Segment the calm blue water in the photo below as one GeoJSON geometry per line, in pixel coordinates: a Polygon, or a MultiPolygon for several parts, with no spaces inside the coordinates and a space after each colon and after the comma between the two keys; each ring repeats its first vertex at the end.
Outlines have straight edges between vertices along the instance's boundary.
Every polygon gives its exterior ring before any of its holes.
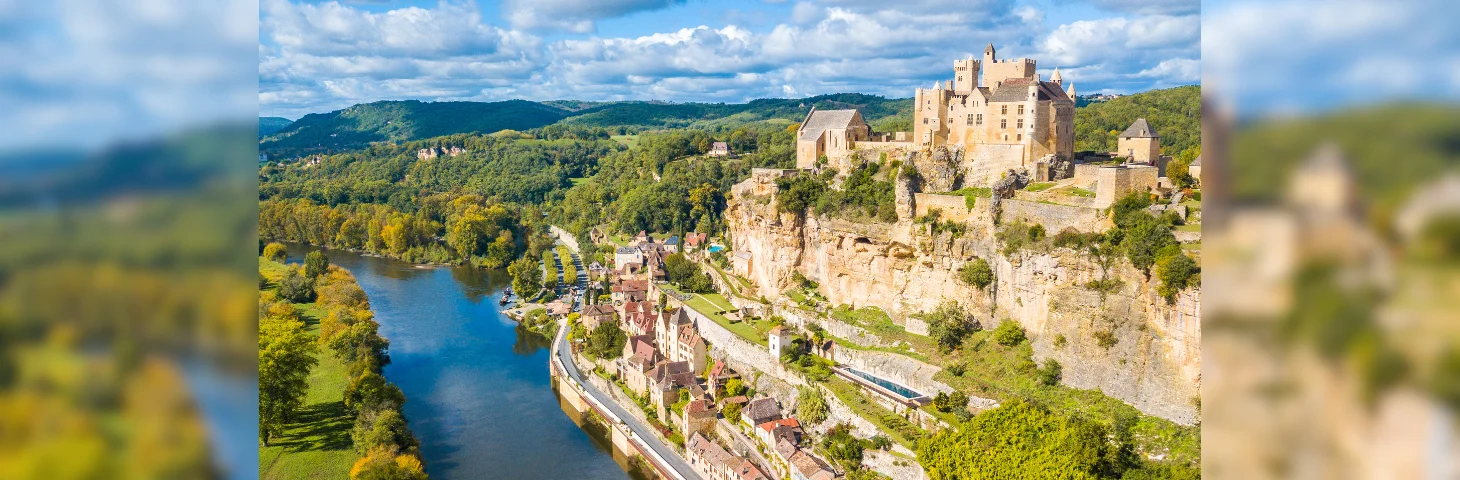
{"type": "Polygon", "coordinates": [[[724,246],[718,245],[712,245],[708,247],[707,246],[707,251],[711,253],[719,252],[720,251],[724,250],[724,246]]]}
{"type": "Polygon", "coordinates": [[[901,385],[873,375],[857,370],[849,368],[844,369],[860,377],[903,396],[908,399],[912,399],[921,396],[921,394],[901,385]]]}
{"type": "MultiPolygon", "coordinates": [[[[443,267],[419,268],[407,263],[337,251],[325,251],[333,263],[351,270],[369,297],[383,336],[390,340],[391,363],[384,368],[384,375],[402,389],[408,400],[403,411],[419,440],[429,475],[435,480],[491,478],[532,479],[629,479],[602,431],[591,426],[586,432],[565,411],[560,399],[551,388],[548,366],[549,339],[520,330],[500,312],[497,301],[510,280],[505,272],[443,267]]],[[[291,262],[297,262],[307,250],[300,246],[290,246],[291,262]]]]}

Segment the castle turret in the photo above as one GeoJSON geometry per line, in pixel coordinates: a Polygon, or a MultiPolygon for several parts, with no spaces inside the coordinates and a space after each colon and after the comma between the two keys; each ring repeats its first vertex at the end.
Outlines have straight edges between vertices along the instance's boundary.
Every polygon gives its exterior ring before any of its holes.
{"type": "Polygon", "coordinates": [[[1062,86],[1062,77],[1057,66],[1050,79],[1050,81],[1058,86],[1062,86]]]}
{"type": "Polygon", "coordinates": [[[1072,101],[1076,100],[1076,91],[1073,83],[1067,88],[1066,92],[1072,101]]]}

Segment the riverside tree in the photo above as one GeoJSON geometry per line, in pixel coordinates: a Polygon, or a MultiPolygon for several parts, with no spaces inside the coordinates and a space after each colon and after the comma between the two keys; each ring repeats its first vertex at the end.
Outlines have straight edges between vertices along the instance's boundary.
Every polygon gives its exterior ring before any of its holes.
{"type": "Polygon", "coordinates": [[[289,422],[295,411],[302,403],[308,388],[307,379],[310,369],[318,362],[314,356],[317,347],[306,331],[304,325],[292,311],[293,307],[284,302],[270,307],[267,315],[259,322],[259,438],[267,445],[270,438],[281,431],[284,425],[289,422]],[[288,313],[275,313],[285,311],[280,305],[289,309],[288,313]]]}

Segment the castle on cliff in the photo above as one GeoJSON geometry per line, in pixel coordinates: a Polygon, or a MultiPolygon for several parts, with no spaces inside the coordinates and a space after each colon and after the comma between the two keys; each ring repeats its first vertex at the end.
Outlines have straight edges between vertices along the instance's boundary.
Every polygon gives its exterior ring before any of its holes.
{"type": "Polygon", "coordinates": [[[1074,155],[1074,85],[1065,86],[1057,68],[1048,81],[1041,80],[1033,59],[998,60],[993,45],[989,44],[984,51],[982,60],[971,58],[954,61],[954,75],[946,84],[941,80],[931,88],[920,88],[915,91],[913,132],[874,133],[856,110],[811,110],[797,132],[797,168],[815,168],[819,163],[846,157],[855,149],[912,151],[944,148],[958,152],[968,161],[985,164],[978,170],[996,172],[1032,166],[1035,161],[1051,155],[1068,160],[1074,155]]]}

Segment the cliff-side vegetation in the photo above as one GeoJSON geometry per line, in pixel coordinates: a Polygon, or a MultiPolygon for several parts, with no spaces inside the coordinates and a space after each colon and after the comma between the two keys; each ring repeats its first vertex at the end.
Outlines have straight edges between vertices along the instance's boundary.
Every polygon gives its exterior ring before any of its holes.
{"type": "Polygon", "coordinates": [[[802,213],[810,206],[816,215],[831,216],[851,220],[889,223],[897,221],[894,187],[890,177],[897,174],[896,169],[884,168],[881,162],[867,162],[855,167],[849,172],[839,188],[830,184],[838,172],[828,169],[817,175],[803,174],[777,179],[777,210],[783,213],[791,212],[802,213]]]}

